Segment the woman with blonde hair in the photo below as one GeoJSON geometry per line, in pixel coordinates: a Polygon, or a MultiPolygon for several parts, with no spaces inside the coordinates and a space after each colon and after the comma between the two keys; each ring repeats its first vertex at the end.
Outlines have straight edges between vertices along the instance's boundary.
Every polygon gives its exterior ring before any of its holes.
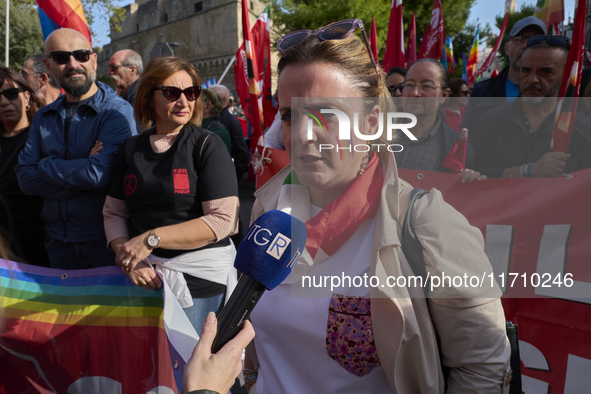
{"type": "Polygon", "coordinates": [[[230,294],[236,282],[236,270],[232,267],[236,249],[229,238],[235,231],[238,209],[237,184],[234,167],[229,152],[219,137],[200,127],[202,118],[201,81],[195,69],[187,61],[173,57],[155,57],[148,63],[139,82],[135,104],[135,113],[147,130],[127,140],[121,147],[103,212],[108,243],[117,254],[115,263],[122,266],[134,284],[150,289],[160,289],[161,283],[154,269],[161,271],[165,280],[176,295],[195,328],[199,331],[209,311],[220,312],[226,295],[230,294]]]}
{"type": "Polygon", "coordinates": [[[18,162],[18,155],[25,146],[33,117],[42,104],[23,77],[10,68],[0,67],[0,198],[2,202],[0,206],[0,227],[14,254],[32,264],[50,267],[44,243],[45,231],[41,215],[43,201],[41,197],[25,195],[20,189],[14,168],[18,162]]]}
{"type": "MultiPolygon", "coordinates": [[[[395,111],[382,73],[367,48],[353,34],[359,27],[366,39],[361,20],[353,19],[334,23],[314,31],[305,30],[287,34],[278,41],[278,49],[282,56],[278,66],[279,109],[282,121],[283,138],[291,163],[255,193],[254,218],[271,209],[280,209],[305,222],[308,230],[307,248],[290,275],[282,284],[261,298],[250,317],[257,336],[249,350],[244,373],[253,393],[443,393],[446,383],[450,392],[501,393],[508,373],[510,352],[498,285],[487,289],[448,286],[435,288],[426,299],[421,286],[399,284],[414,274],[401,248],[400,234],[412,186],[398,177],[391,141],[376,138],[387,131],[385,113],[395,111]],[[436,338],[441,340],[442,361],[451,370],[445,383],[436,338]]],[[[483,235],[442,199],[441,193],[434,189],[415,203],[411,222],[423,247],[427,273],[432,277],[488,274],[493,271],[484,252],[483,235]]]]}

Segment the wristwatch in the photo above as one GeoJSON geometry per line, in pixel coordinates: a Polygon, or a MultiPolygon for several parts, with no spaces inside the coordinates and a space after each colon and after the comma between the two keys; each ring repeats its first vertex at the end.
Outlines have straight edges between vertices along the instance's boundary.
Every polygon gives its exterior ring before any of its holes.
{"type": "Polygon", "coordinates": [[[160,239],[155,233],[155,231],[153,228],[151,231],[150,229],[149,235],[147,241],[149,246],[155,249],[159,247],[160,239]]]}

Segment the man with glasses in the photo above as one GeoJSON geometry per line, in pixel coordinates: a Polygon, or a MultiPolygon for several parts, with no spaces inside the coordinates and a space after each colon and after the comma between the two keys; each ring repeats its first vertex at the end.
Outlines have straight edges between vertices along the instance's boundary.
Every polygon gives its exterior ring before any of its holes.
{"type": "Polygon", "coordinates": [[[114,53],[110,60],[108,73],[112,81],[114,86],[118,89],[119,95],[133,106],[135,102],[136,92],[140,77],[143,71],[143,65],[141,57],[138,53],[132,50],[126,49],[114,53]]]}
{"type": "Polygon", "coordinates": [[[472,140],[475,151],[475,167],[490,178],[511,177],[548,178],[562,175],[586,168],[591,167],[591,123],[588,117],[577,115],[569,147],[568,154],[550,151],[559,91],[568,55],[569,45],[567,37],[539,35],[529,39],[520,60],[519,89],[521,97],[485,114],[480,121],[478,134],[472,140]]]}
{"type": "MultiPolygon", "coordinates": [[[[460,138],[460,134],[445,124],[440,108],[450,95],[450,79],[449,74],[445,66],[436,60],[425,58],[415,62],[407,72],[401,100],[403,111],[417,116],[417,125],[409,129],[418,140],[414,141],[403,135],[395,142],[403,146],[403,151],[395,153],[398,168],[402,168],[441,172],[450,172],[449,168],[443,167],[443,161],[455,144],[460,138]]],[[[469,182],[479,179],[486,179],[478,173],[467,168],[462,171],[462,181],[469,182]]],[[[466,157],[466,167],[471,167],[473,160],[473,151],[469,142],[466,157]]]]}
{"type": "Polygon", "coordinates": [[[21,74],[33,89],[38,98],[46,105],[50,104],[58,98],[61,94],[61,87],[53,74],[48,69],[43,62],[44,56],[43,54],[37,54],[28,58],[25,62],[21,71],[21,74]]]}
{"type": "Polygon", "coordinates": [[[42,216],[49,238],[46,245],[52,267],[66,269],[77,269],[113,265],[116,255],[107,247],[103,223],[102,209],[106,195],[106,191],[120,144],[135,133],[135,125],[132,107],[104,84],[96,81],[96,57],[88,40],[80,32],[65,28],[54,31],[45,42],[45,64],[54,75],[66,93],[54,102],[40,109],[32,121],[27,144],[20,154],[16,171],[20,186],[24,193],[44,197],[42,216]]]}
{"type": "Polygon", "coordinates": [[[506,55],[509,61],[509,65],[502,70],[497,77],[480,82],[474,85],[465,115],[463,119],[461,127],[470,129],[471,135],[478,131],[473,129],[475,129],[481,116],[505,102],[513,101],[519,94],[518,84],[519,80],[520,60],[529,37],[546,33],[547,28],[544,22],[533,16],[529,16],[516,22],[510,32],[509,37],[504,47],[506,55]],[[499,99],[484,99],[481,97],[496,97],[505,98],[505,100],[499,99]]]}

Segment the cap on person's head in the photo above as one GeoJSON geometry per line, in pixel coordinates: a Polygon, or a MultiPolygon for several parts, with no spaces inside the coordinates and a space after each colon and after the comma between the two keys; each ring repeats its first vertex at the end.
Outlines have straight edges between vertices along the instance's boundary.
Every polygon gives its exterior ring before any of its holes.
{"type": "Polygon", "coordinates": [[[509,37],[512,37],[517,35],[524,29],[531,26],[540,28],[541,34],[546,34],[547,28],[546,24],[538,18],[534,16],[529,16],[522,19],[515,23],[513,27],[510,32],[509,37]]]}
{"type": "Polygon", "coordinates": [[[202,93],[203,93],[205,97],[204,98],[212,104],[212,107],[215,112],[218,113],[223,109],[223,104],[222,100],[218,94],[212,89],[203,89],[202,93]]]}

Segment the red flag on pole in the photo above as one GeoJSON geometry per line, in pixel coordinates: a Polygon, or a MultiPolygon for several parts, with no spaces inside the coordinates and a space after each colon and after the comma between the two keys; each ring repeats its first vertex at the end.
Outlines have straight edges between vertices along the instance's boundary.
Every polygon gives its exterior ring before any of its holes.
{"type": "Polygon", "coordinates": [[[403,30],[402,7],[402,0],[392,0],[391,5],[391,10],[388,31],[388,35],[386,43],[386,48],[383,61],[382,62],[382,67],[386,72],[393,67],[405,67],[404,44],[403,30]]]}
{"type": "Polygon", "coordinates": [[[497,66],[493,72],[492,71],[491,78],[497,77],[495,76],[498,76],[499,72],[498,73],[498,68],[497,66]]]}
{"type": "Polygon", "coordinates": [[[253,35],[251,31],[246,0],[242,0],[242,18],[244,42],[244,53],[238,52],[235,68],[235,79],[237,91],[239,91],[238,86],[244,87],[245,82],[242,76],[245,75],[247,78],[248,93],[247,98],[241,98],[242,106],[246,116],[252,127],[250,152],[253,153],[257,145],[264,145],[264,140],[261,122],[263,118],[259,104],[260,89],[259,84],[259,76],[257,60],[254,51],[254,44],[253,35]]]}
{"type": "Polygon", "coordinates": [[[410,68],[417,59],[416,46],[416,26],[415,15],[416,14],[412,13],[411,20],[409,27],[408,33],[407,46],[405,54],[406,58],[407,68],[410,68]]]}
{"type": "Polygon", "coordinates": [[[478,72],[477,76],[484,73],[490,68],[494,60],[499,48],[503,38],[504,33],[506,29],[507,23],[508,23],[509,13],[506,13],[503,24],[494,46],[492,50],[478,72]]]}
{"type": "Polygon", "coordinates": [[[379,58],[378,55],[378,51],[377,34],[375,22],[375,17],[373,17],[370,32],[369,41],[374,58],[377,62],[379,58]]]}
{"type": "Polygon", "coordinates": [[[559,94],[559,100],[555,120],[555,128],[552,136],[551,145],[551,150],[567,153],[571,137],[577,111],[577,107],[582,73],[582,67],[585,49],[585,23],[587,4],[587,0],[579,0],[575,20],[571,46],[569,51],[559,94]]]}
{"type": "Polygon", "coordinates": [[[454,145],[446,157],[443,162],[443,167],[450,168],[452,173],[460,173],[465,167],[466,155],[467,149],[468,129],[463,128],[461,132],[461,137],[454,145]]]}
{"type": "Polygon", "coordinates": [[[425,58],[431,58],[437,60],[441,60],[444,46],[444,28],[442,8],[441,0],[434,0],[430,26],[430,35],[426,50],[425,58]]]}
{"type": "Polygon", "coordinates": [[[424,32],[424,33],[420,47],[418,52],[417,59],[421,59],[425,57],[427,50],[427,46],[429,41],[430,33],[430,25],[426,25],[424,32]]]}

